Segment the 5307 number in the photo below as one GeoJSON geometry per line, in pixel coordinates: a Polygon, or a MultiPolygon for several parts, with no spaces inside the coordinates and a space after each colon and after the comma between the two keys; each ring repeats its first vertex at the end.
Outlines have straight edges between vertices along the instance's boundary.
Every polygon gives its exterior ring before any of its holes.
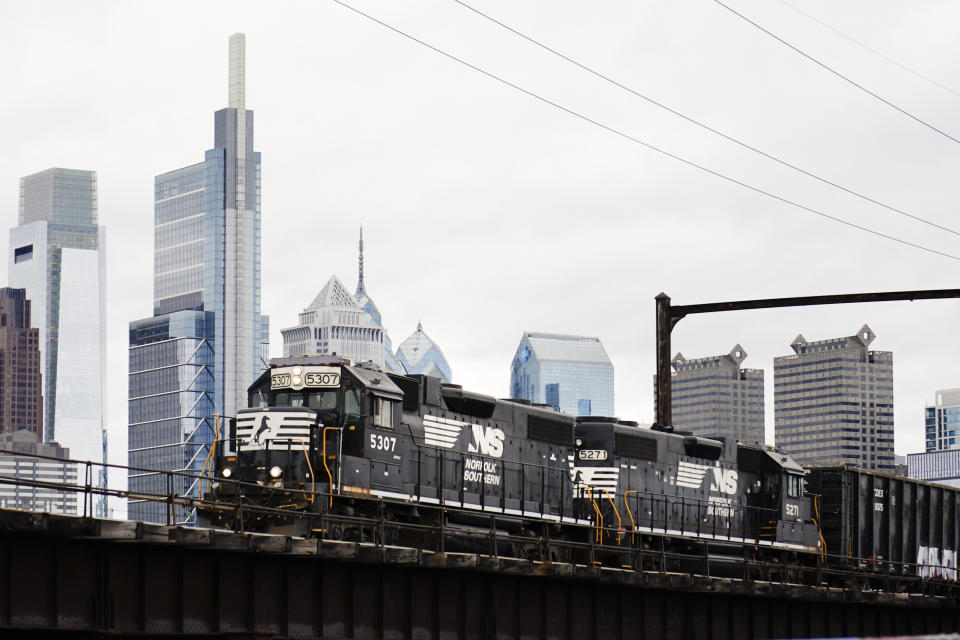
{"type": "Polygon", "coordinates": [[[395,451],[396,443],[396,437],[377,435],[379,434],[370,434],[370,446],[371,450],[376,450],[392,452],[395,451]]]}

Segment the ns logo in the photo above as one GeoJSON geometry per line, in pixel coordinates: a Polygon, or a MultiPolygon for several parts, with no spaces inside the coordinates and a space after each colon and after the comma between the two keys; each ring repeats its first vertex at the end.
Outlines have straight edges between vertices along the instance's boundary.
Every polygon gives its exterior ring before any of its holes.
{"type": "Polygon", "coordinates": [[[471,426],[473,439],[468,445],[468,453],[479,453],[483,455],[498,458],[502,457],[503,451],[503,443],[505,436],[504,432],[500,429],[496,428],[489,428],[475,424],[471,426]]]}
{"type": "Polygon", "coordinates": [[[738,472],[733,469],[724,469],[716,467],[712,469],[714,478],[710,486],[710,491],[718,492],[722,492],[729,495],[735,494],[737,490],[738,478],[738,472]]]}

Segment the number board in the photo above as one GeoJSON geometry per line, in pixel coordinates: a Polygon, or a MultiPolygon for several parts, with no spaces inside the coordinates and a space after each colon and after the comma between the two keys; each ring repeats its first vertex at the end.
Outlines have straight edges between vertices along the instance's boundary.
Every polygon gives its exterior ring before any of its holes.
{"type": "Polygon", "coordinates": [[[288,389],[299,390],[305,388],[335,388],[340,386],[340,372],[338,368],[328,367],[286,367],[272,370],[271,375],[271,389],[288,389]]]}

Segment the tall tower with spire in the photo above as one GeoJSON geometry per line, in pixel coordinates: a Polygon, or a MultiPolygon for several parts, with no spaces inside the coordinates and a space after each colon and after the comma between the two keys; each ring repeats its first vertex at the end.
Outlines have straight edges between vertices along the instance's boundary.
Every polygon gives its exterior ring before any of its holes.
{"type": "MultiPolygon", "coordinates": [[[[260,154],[254,150],[254,113],[245,104],[245,35],[235,34],[228,39],[228,106],[214,113],[214,145],[199,162],[155,177],[154,316],[130,323],[129,396],[129,466],[191,473],[201,468],[216,433],[216,416],[232,417],[246,402],[246,390],[261,371],[268,347],[268,317],[260,315],[260,154]]],[[[130,472],[130,491],[164,492],[165,474],[130,472]]],[[[167,514],[154,503],[130,501],[129,517],[145,521],[165,521],[167,514]]],[[[196,481],[183,478],[176,490],[184,495],[197,495],[196,481]]],[[[196,515],[182,508],[176,514],[178,522],[191,522],[196,515]]]]}

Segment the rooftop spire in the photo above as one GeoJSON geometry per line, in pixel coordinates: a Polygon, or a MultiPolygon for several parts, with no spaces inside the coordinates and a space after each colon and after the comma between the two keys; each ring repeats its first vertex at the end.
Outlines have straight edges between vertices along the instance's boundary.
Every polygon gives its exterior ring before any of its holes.
{"type": "Polygon", "coordinates": [[[242,113],[245,109],[245,34],[237,33],[230,36],[229,41],[229,84],[228,107],[237,109],[242,113]]]}
{"type": "Polygon", "coordinates": [[[363,241],[362,224],[360,228],[359,251],[359,257],[358,261],[359,273],[357,289],[355,296],[359,296],[365,294],[364,281],[364,274],[363,241]]]}

